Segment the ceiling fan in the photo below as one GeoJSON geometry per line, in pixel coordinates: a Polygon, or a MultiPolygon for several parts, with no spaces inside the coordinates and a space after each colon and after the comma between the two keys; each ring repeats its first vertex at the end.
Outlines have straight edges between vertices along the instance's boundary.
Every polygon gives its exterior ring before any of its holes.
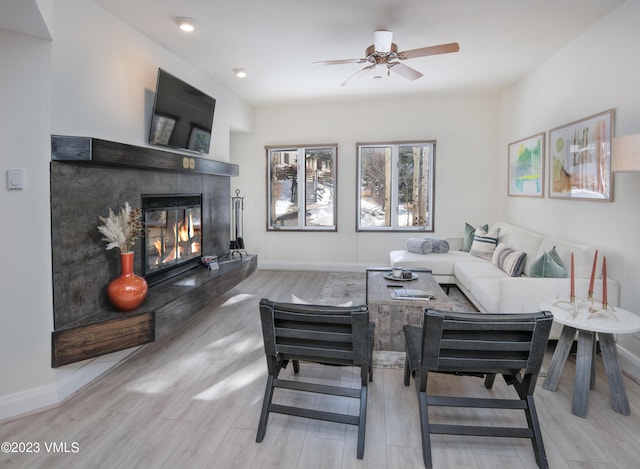
{"type": "Polygon", "coordinates": [[[386,66],[388,75],[392,71],[410,80],[416,80],[424,75],[420,72],[398,61],[402,60],[433,55],[457,52],[459,51],[459,47],[458,43],[450,43],[430,46],[398,52],[398,45],[392,42],[393,33],[390,31],[378,30],[374,32],[374,43],[367,48],[365,52],[365,58],[322,61],[313,62],[312,65],[331,65],[355,63],[370,63],[368,65],[351,76],[340,85],[343,86],[358,76],[378,66],[386,66]]]}

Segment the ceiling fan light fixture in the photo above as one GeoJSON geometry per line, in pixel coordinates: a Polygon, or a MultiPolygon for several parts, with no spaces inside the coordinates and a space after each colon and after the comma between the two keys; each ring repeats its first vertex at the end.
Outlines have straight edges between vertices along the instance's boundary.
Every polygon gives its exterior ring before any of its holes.
{"type": "Polygon", "coordinates": [[[177,22],[181,30],[185,32],[193,32],[195,29],[195,22],[196,21],[191,18],[185,17],[181,17],[177,19],[177,22]]]}
{"type": "MultiPolygon", "coordinates": [[[[459,43],[449,43],[406,50],[399,52],[397,44],[392,42],[393,36],[392,31],[380,30],[374,30],[374,43],[367,47],[364,58],[354,59],[345,59],[313,62],[313,65],[325,65],[348,64],[354,63],[365,64],[365,66],[342,83],[341,86],[344,86],[355,78],[363,75],[363,73],[371,70],[379,66],[387,66],[387,76],[392,71],[409,80],[413,81],[423,77],[422,73],[400,62],[408,59],[459,52],[459,43]]],[[[379,74],[373,77],[375,79],[381,79],[383,75],[379,74]]]]}
{"type": "Polygon", "coordinates": [[[391,31],[379,30],[374,32],[374,50],[377,52],[389,53],[391,49],[393,34],[391,31]]]}
{"type": "Polygon", "coordinates": [[[247,70],[243,68],[234,68],[233,71],[237,78],[245,78],[247,75],[247,70]]]}

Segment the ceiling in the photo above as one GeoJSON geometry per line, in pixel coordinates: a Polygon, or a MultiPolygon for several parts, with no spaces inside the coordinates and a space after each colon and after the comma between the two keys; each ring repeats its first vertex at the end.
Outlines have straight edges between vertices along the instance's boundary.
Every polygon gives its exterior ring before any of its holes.
{"type": "Polygon", "coordinates": [[[6,30],[23,34],[47,40],[51,39],[47,26],[41,14],[36,0],[0,0],[0,30],[6,30]]]}
{"type": "Polygon", "coordinates": [[[425,94],[498,92],[531,71],[624,1],[621,0],[231,0],[93,0],[97,4],[177,55],[215,81],[255,106],[314,100],[358,99],[425,94]],[[312,66],[312,61],[363,58],[367,47],[373,43],[373,32],[376,28],[390,30],[400,51],[456,41],[461,46],[458,53],[410,59],[402,62],[424,74],[421,79],[410,81],[395,73],[377,80],[368,75],[340,86],[342,82],[362,68],[363,64],[312,66]],[[197,24],[195,32],[186,35],[177,28],[176,17],[193,17],[197,24]],[[249,75],[243,79],[235,78],[233,68],[246,68],[249,75]]]}

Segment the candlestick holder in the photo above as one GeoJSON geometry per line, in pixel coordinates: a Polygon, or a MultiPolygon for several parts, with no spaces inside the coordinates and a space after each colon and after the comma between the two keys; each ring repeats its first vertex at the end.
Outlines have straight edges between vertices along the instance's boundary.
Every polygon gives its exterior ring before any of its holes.
{"type": "Polygon", "coordinates": [[[610,318],[618,321],[618,318],[615,313],[616,309],[612,305],[604,303],[599,299],[595,299],[591,296],[578,301],[574,298],[570,298],[569,300],[563,299],[555,301],[551,306],[567,311],[571,320],[575,319],[579,314],[584,313],[588,314],[588,319],[599,318],[610,318]]]}
{"type": "Polygon", "coordinates": [[[612,318],[618,321],[618,318],[615,313],[616,309],[611,305],[599,299],[594,299],[592,295],[579,302],[578,312],[583,311],[587,312],[589,315],[588,319],[591,319],[599,317],[608,318],[612,318]]]}
{"type": "Polygon", "coordinates": [[[570,297],[569,301],[565,300],[559,300],[553,303],[553,306],[564,310],[570,313],[572,319],[577,315],[577,306],[575,302],[575,297],[570,297]]]}

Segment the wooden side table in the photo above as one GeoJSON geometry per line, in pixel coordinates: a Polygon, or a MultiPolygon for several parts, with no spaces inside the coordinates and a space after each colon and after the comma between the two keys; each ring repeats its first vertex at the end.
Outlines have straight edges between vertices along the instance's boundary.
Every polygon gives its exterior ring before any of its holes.
{"type": "Polygon", "coordinates": [[[598,338],[609,385],[612,406],[615,411],[630,416],[630,408],[617,356],[614,334],[626,334],[640,331],[640,317],[628,311],[616,307],[613,313],[609,312],[605,317],[593,316],[586,310],[580,311],[575,318],[571,318],[571,313],[559,305],[553,306],[555,302],[542,302],[540,309],[551,311],[554,316],[554,320],[563,325],[563,330],[556,346],[543,388],[555,392],[562,371],[577,331],[578,339],[575,380],[572,407],[572,413],[581,417],[587,417],[589,390],[595,388],[595,367],[596,333],[598,338]]]}

